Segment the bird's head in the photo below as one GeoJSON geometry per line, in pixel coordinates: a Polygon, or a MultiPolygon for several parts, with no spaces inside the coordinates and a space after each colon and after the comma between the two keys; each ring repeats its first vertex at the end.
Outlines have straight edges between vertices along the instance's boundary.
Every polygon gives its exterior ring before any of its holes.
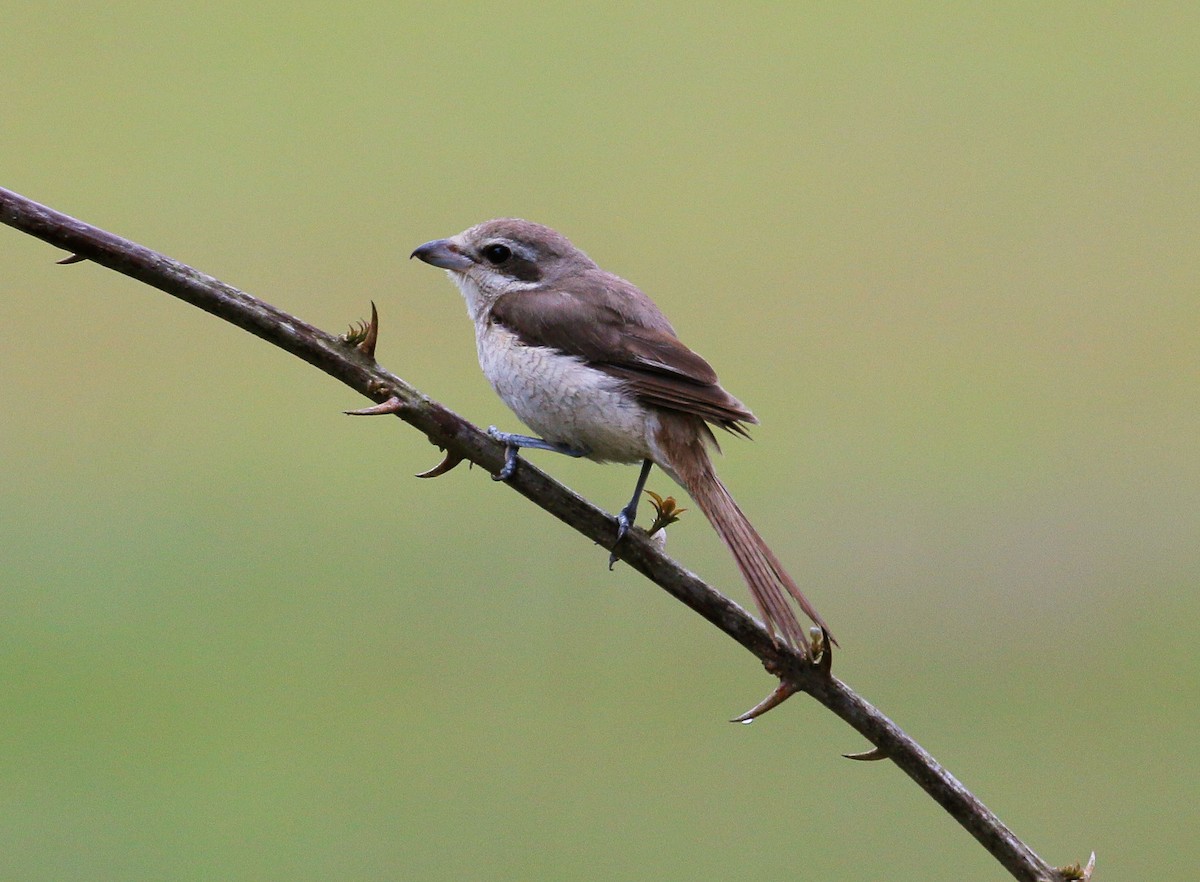
{"type": "Polygon", "coordinates": [[[462,291],[473,316],[504,294],[549,287],[565,275],[596,269],[595,264],[563,235],[545,226],[517,218],[502,218],[483,222],[449,238],[430,241],[416,248],[410,256],[446,270],[462,291]]]}

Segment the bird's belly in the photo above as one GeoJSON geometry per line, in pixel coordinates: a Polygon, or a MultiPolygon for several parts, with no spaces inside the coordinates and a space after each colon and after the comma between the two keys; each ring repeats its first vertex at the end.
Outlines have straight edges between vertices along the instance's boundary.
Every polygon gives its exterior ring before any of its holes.
{"type": "Polygon", "coordinates": [[[491,325],[476,336],[480,367],[498,395],[519,419],[544,439],[588,451],[588,457],[598,461],[635,462],[652,457],[647,437],[647,421],[651,418],[644,407],[615,379],[573,357],[549,348],[527,346],[519,342],[514,334],[499,326],[491,325]]]}

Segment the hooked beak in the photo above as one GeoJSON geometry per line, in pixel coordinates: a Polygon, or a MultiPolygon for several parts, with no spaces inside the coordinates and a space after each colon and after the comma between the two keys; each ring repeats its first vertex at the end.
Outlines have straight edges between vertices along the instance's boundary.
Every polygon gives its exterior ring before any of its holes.
{"type": "Polygon", "coordinates": [[[473,261],[461,251],[457,245],[450,239],[439,239],[425,243],[414,250],[409,259],[415,257],[431,265],[456,272],[462,272],[473,266],[473,261]]]}

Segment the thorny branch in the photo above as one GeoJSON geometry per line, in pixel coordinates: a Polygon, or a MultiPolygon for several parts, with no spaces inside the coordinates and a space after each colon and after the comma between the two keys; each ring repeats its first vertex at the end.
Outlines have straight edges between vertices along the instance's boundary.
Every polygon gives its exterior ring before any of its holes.
{"type": "MultiPolygon", "coordinates": [[[[378,324],[375,318],[338,338],[216,279],[161,254],[0,188],[0,221],[69,252],[63,264],[88,260],[146,283],[229,322],[297,356],[374,401],[379,405],[364,412],[396,414],[446,452],[444,461],[419,477],[436,477],[466,459],[494,474],[504,465],[504,447],[476,427],[376,364],[373,353],[378,324]]],[[[831,650],[827,647],[813,661],[775,642],[746,611],[661,552],[644,532],[635,529],[617,548],[618,557],[724,632],[756,657],[781,683],[769,697],[738,720],[750,720],[798,692],[806,693],[846,722],[875,746],[855,759],[890,759],[960,823],[1014,878],[1031,882],[1056,882],[1089,878],[1095,862],[1056,869],[1045,862],[1018,838],[964,786],[900,728],[830,672],[831,650]]],[[[508,483],[514,490],[593,541],[610,548],[616,536],[614,519],[524,460],[508,483]]]]}

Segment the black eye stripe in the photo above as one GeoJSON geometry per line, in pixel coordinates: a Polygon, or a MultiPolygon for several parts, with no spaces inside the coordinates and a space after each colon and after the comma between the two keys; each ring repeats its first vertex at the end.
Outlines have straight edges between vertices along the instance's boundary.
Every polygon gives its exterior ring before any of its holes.
{"type": "Polygon", "coordinates": [[[540,280],[542,274],[536,260],[524,247],[517,250],[501,242],[492,242],[479,249],[479,255],[486,263],[501,269],[504,274],[517,280],[527,282],[540,280]]]}
{"type": "Polygon", "coordinates": [[[527,282],[536,281],[541,278],[541,272],[538,266],[534,261],[519,257],[514,257],[505,267],[507,273],[517,280],[527,282]]]}

